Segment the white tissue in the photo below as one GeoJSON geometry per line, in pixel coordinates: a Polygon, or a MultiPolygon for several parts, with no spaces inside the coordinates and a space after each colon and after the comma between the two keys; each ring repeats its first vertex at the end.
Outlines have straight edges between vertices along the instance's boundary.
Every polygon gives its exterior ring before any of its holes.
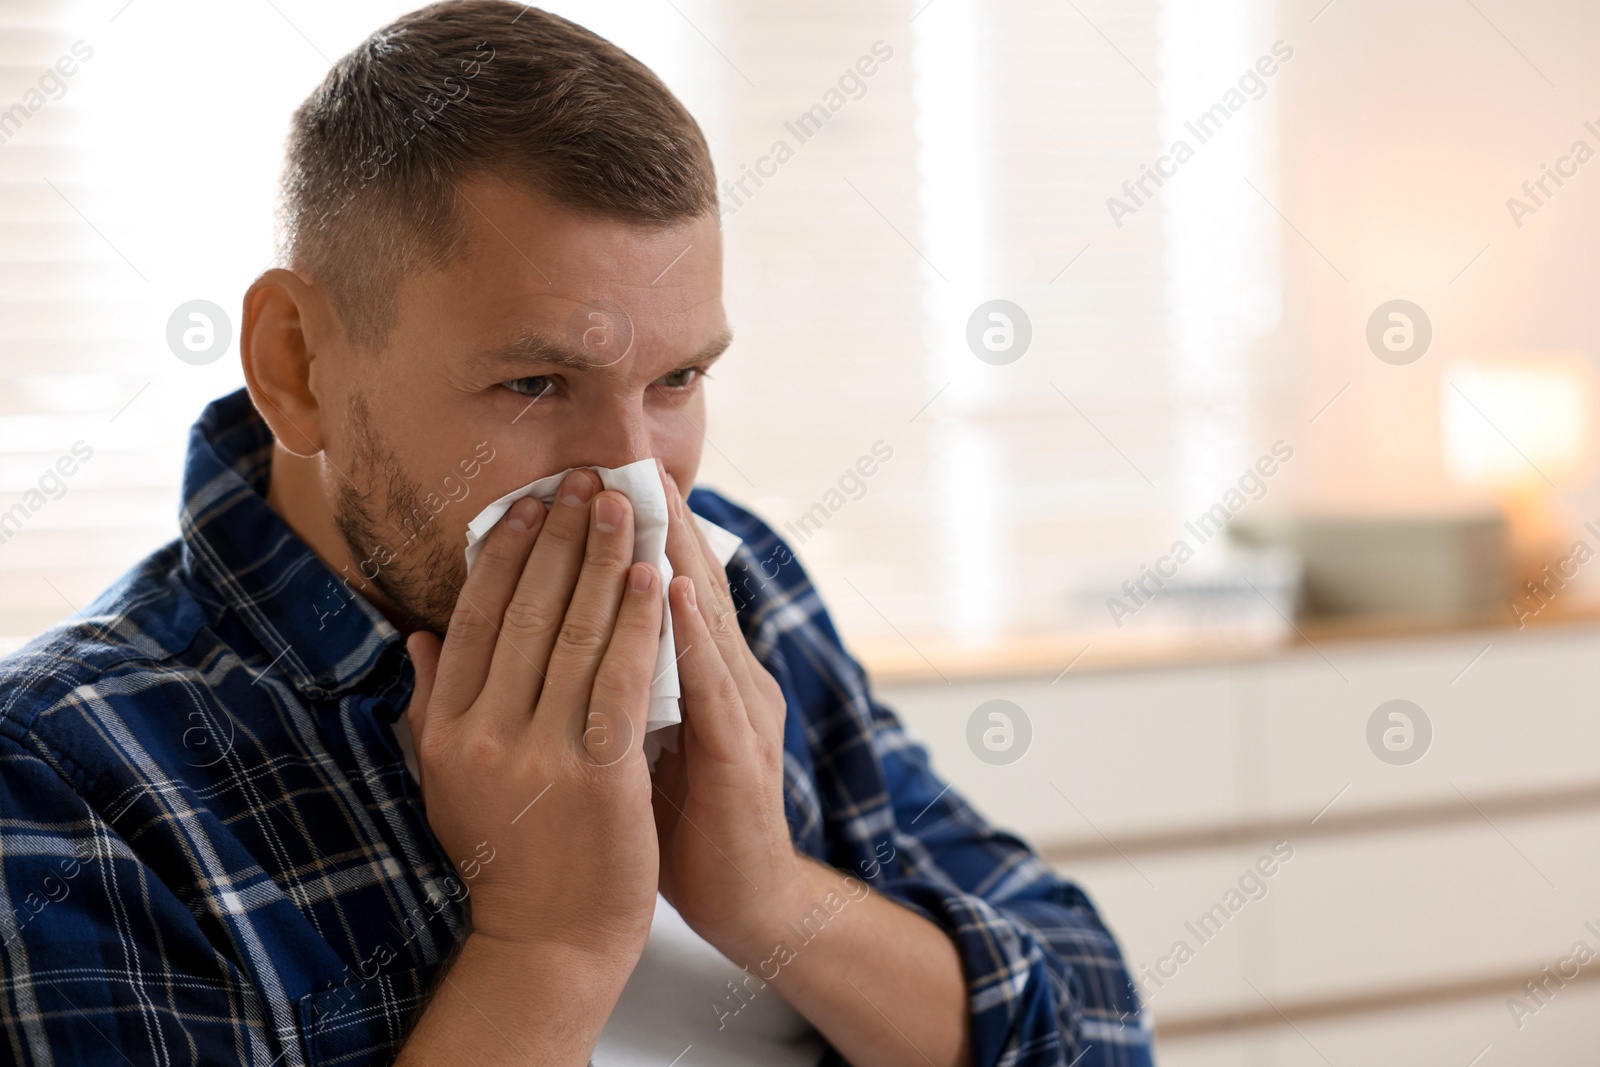
{"type": "MultiPolygon", "coordinates": [[[[668,514],[666,495],[654,457],[613,469],[593,468],[605,488],[620,492],[630,500],[634,515],[634,562],[651,562],[661,577],[663,602],[662,627],[650,696],[646,732],[681,722],[678,702],[681,694],[674,637],[665,590],[674,575],[666,554],[668,514]]],[[[482,548],[482,539],[515,501],[530,495],[549,505],[554,500],[561,482],[574,467],[559,473],[537,480],[490,503],[467,526],[466,562],[469,572],[482,548]]],[[[736,535],[698,515],[693,515],[720,563],[726,565],[742,540],[736,535]]],[[[647,745],[649,751],[659,746],[647,745]]]]}

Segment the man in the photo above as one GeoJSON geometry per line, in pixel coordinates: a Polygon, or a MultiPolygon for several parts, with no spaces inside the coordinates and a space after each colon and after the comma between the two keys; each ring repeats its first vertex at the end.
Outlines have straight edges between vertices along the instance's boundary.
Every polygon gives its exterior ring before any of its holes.
{"type": "Polygon", "coordinates": [[[1018,839],[990,828],[930,771],[925,754],[871,694],[796,560],[765,523],[694,482],[704,436],[703,374],[728,345],[713,169],[699,127],[651,73],[612,45],[557,17],[500,0],[452,0],[399,19],[342,59],[294,116],[284,187],[285,267],[264,272],[244,296],[240,349],[248,390],[211,404],[191,434],[179,540],[144,561],[76,620],[28,645],[0,669],[0,878],[6,1057],[20,1063],[422,1064],[816,1062],[875,1064],[1148,1064],[1148,1033],[1116,946],[1081,891],[1054,876],[1018,839]],[[610,468],[659,460],[673,580],[632,559],[633,507],[586,468],[610,468]],[[665,598],[679,655],[684,725],[653,767],[641,745],[665,598]],[[535,479],[572,468],[552,504],[522,499],[490,530],[469,574],[463,558],[466,524],[486,503],[535,479]],[[743,542],[724,570],[689,511],[736,533],[743,542]],[[716,989],[689,1008],[660,1005],[710,976],[716,989]]]}

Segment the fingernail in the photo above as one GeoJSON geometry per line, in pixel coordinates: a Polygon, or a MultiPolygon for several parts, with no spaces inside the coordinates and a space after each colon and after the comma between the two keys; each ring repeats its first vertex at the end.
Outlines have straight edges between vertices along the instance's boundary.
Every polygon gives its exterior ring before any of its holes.
{"type": "Polygon", "coordinates": [[[686,577],[684,595],[689,607],[693,609],[697,608],[697,602],[694,584],[693,580],[686,577]]]}
{"type": "Polygon", "coordinates": [[[629,578],[629,588],[636,593],[644,593],[649,591],[653,584],[654,578],[654,569],[647,563],[637,563],[631,568],[629,578]]]}
{"type": "Polygon", "coordinates": [[[561,503],[568,506],[579,507],[585,506],[595,494],[596,489],[592,475],[582,470],[570,473],[562,484],[560,498],[561,503]]]}
{"type": "Polygon", "coordinates": [[[524,497],[513,503],[505,516],[504,521],[509,528],[520,531],[525,531],[531,528],[539,517],[539,502],[533,497],[524,497]]]}
{"type": "Polygon", "coordinates": [[[623,520],[623,511],[620,505],[614,498],[607,496],[601,496],[595,503],[595,522],[597,529],[606,532],[611,532],[618,528],[623,520]]]}

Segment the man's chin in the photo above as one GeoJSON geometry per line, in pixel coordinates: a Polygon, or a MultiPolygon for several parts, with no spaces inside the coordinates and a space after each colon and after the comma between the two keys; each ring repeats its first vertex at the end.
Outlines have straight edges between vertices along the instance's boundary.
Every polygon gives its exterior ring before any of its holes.
{"type": "Polygon", "coordinates": [[[383,583],[379,590],[388,607],[378,605],[396,626],[407,633],[422,630],[441,636],[445,634],[455,609],[458,587],[445,582],[431,588],[419,589],[417,583],[401,582],[397,583],[383,583]]]}
{"type": "Polygon", "coordinates": [[[369,577],[367,569],[361,571],[362,581],[350,583],[398,629],[407,634],[420,629],[443,636],[456,607],[459,588],[465,576],[464,561],[454,559],[455,567],[451,567],[441,546],[429,544],[418,562],[402,569],[393,563],[369,577]]]}

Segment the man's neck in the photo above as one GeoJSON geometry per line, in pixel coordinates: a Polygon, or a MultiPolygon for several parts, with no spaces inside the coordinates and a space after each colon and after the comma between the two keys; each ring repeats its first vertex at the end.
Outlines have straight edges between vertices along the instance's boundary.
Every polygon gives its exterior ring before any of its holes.
{"type": "Polygon", "coordinates": [[[337,575],[348,582],[349,587],[369,601],[394,625],[404,633],[407,629],[403,614],[371,583],[362,576],[349,547],[338,528],[329,504],[327,478],[343,478],[342,474],[329,468],[320,454],[310,457],[295,456],[276,441],[273,446],[267,504],[315,554],[337,575]]]}

